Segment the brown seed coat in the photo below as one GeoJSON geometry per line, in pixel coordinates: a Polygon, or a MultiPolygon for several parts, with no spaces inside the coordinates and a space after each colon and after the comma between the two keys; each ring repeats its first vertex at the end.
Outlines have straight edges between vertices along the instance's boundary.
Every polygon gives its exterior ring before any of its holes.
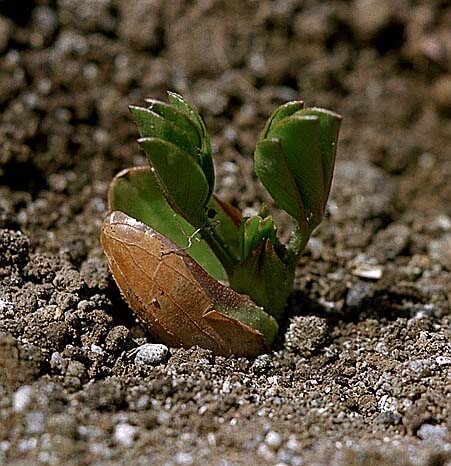
{"type": "Polygon", "coordinates": [[[156,231],[120,211],[114,211],[105,218],[101,233],[101,240],[111,271],[124,297],[133,311],[156,339],[171,346],[188,347],[196,345],[212,350],[215,354],[222,355],[254,356],[267,350],[262,333],[235,319],[223,314],[216,308],[246,306],[250,299],[219,283],[204,271],[189,255],[156,231]]]}

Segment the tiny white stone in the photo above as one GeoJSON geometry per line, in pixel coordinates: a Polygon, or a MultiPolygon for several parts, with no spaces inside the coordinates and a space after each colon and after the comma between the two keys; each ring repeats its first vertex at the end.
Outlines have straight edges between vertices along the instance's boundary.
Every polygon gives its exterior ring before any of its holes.
{"type": "Polygon", "coordinates": [[[14,393],[12,397],[12,408],[14,412],[20,412],[24,410],[28,406],[30,402],[32,390],[30,386],[26,385],[18,388],[14,393]]]}
{"type": "Polygon", "coordinates": [[[434,224],[443,231],[447,231],[451,230],[451,218],[446,215],[438,215],[434,221],[434,224]]]}
{"type": "Polygon", "coordinates": [[[116,426],[114,434],[114,438],[116,442],[126,447],[132,447],[136,430],[137,428],[127,423],[121,423],[116,426]]]}
{"type": "Polygon", "coordinates": [[[440,366],[446,366],[451,365],[451,357],[443,356],[437,356],[435,360],[436,360],[436,363],[440,366]]]}
{"type": "Polygon", "coordinates": [[[164,345],[160,344],[145,344],[140,346],[137,350],[136,356],[134,361],[136,365],[141,366],[156,365],[162,363],[166,358],[168,354],[168,347],[164,345]]]}
{"type": "Polygon", "coordinates": [[[5,440],[1,442],[0,443],[0,451],[4,452],[7,451],[10,447],[10,442],[5,440]]]}
{"type": "Polygon", "coordinates": [[[269,431],[266,435],[265,439],[265,443],[269,446],[275,448],[281,447],[280,446],[282,442],[282,438],[281,435],[277,432],[273,431],[269,431]]]}
{"type": "Polygon", "coordinates": [[[375,280],[377,280],[381,278],[383,273],[383,267],[379,266],[374,266],[367,264],[363,264],[361,265],[356,267],[352,272],[352,274],[359,277],[364,278],[375,280]]]}
{"type": "Polygon", "coordinates": [[[422,424],[417,432],[418,437],[424,440],[436,440],[440,441],[445,440],[448,434],[448,430],[445,426],[441,426],[428,424],[422,424]]]}
{"type": "Polygon", "coordinates": [[[97,354],[102,355],[104,354],[104,350],[99,346],[94,344],[91,344],[91,348],[90,348],[92,352],[97,354]]]}
{"type": "Polygon", "coordinates": [[[221,388],[222,393],[230,393],[231,389],[231,385],[229,380],[225,380],[223,384],[222,389],[221,388]]]}

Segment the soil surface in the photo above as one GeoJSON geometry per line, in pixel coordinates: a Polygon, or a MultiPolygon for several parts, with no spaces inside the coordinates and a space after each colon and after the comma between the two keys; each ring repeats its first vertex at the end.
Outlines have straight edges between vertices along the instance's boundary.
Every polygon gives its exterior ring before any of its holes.
{"type": "Polygon", "coordinates": [[[228,465],[350,465],[451,466],[451,160],[449,150],[451,146],[451,9],[448,2],[423,0],[259,0],[135,0],[3,0],[0,7],[0,463],[22,465],[228,465]],[[215,357],[204,349],[171,349],[156,355],[157,365],[136,348],[152,341],[131,315],[111,277],[99,243],[99,229],[106,212],[106,189],[114,174],[126,167],[145,164],[126,107],[149,97],[164,99],[166,89],[180,92],[200,108],[213,138],[219,194],[251,214],[266,197],[252,173],[252,153],[257,135],[269,113],[286,100],[302,98],[310,105],[323,106],[344,114],[337,165],[327,218],[314,234],[299,267],[296,286],[287,309],[287,317],[272,353],[253,359],[215,357]]]}

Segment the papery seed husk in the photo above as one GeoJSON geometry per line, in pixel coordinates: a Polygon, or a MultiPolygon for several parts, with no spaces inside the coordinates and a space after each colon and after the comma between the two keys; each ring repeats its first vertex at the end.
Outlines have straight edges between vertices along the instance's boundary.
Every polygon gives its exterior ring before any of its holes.
{"type": "Polygon", "coordinates": [[[269,349],[261,332],[221,312],[220,308],[226,304],[231,307],[242,308],[255,306],[250,299],[219,283],[204,271],[187,253],[156,231],[120,211],[114,211],[105,218],[101,233],[101,241],[113,276],[128,304],[139,319],[157,340],[168,345],[178,347],[190,347],[195,345],[212,350],[217,355],[233,355],[253,357],[269,349]],[[221,300],[221,306],[217,305],[221,300]]]}

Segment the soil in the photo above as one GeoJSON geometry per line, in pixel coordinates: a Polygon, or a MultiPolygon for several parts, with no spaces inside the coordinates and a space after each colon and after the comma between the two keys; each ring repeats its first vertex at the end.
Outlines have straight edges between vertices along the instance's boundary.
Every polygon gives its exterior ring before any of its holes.
{"type": "Polygon", "coordinates": [[[139,0],[132,2],[124,0],[3,0],[0,9],[0,463],[20,465],[154,464],[159,465],[356,465],[451,466],[451,157],[451,64],[450,7],[447,1],[409,0],[259,0],[139,0]],[[138,346],[152,342],[127,309],[111,277],[99,243],[99,229],[106,212],[106,189],[114,174],[125,167],[145,164],[126,106],[150,97],[163,99],[166,89],[178,91],[200,108],[213,137],[219,194],[250,214],[266,199],[252,172],[252,153],[257,135],[269,113],[286,100],[303,98],[308,104],[330,108],[344,115],[337,165],[327,218],[314,234],[299,267],[296,284],[279,337],[271,353],[252,359],[216,357],[204,349],[170,349],[165,359],[153,367],[150,359],[134,357],[138,346]]]}

